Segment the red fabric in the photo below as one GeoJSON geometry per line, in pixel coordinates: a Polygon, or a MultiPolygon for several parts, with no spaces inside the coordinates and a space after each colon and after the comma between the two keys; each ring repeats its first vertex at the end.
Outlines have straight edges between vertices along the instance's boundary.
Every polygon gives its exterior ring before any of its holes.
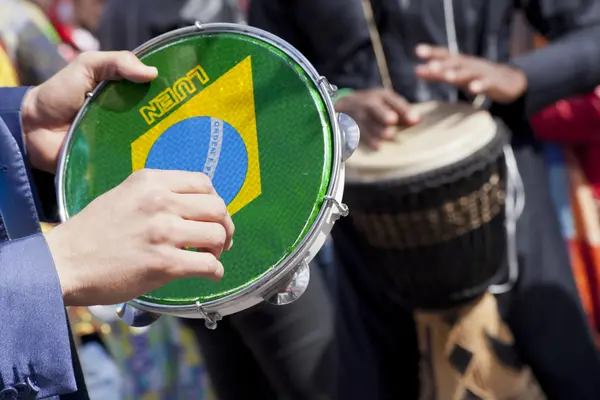
{"type": "Polygon", "coordinates": [[[560,101],[542,111],[532,118],[533,123],[539,138],[543,140],[572,145],[596,143],[600,144],[600,87],[595,92],[585,95],[560,101]]]}
{"type": "Polygon", "coordinates": [[[540,112],[531,119],[532,125],[539,139],[562,144],[569,145],[576,153],[596,198],[600,200],[600,87],[593,92],[589,94],[560,101],[540,112]]]}
{"type": "Polygon", "coordinates": [[[76,49],[77,46],[73,38],[75,27],[68,23],[62,20],[59,14],[59,8],[62,0],[55,0],[50,8],[48,17],[63,42],[71,46],[76,49]]]}

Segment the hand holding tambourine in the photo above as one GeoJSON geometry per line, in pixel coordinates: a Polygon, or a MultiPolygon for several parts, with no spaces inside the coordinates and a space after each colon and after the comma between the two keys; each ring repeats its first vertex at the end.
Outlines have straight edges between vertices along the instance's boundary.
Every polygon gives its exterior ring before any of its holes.
{"type": "MultiPolygon", "coordinates": [[[[156,171],[146,170],[137,172],[113,189],[99,197],[72,219],[44,234],[56,266],[66,305],[104,305],[124,302],[176,279],[187,277],[201,277],[219,281],[223,275],[223,267],[218,259],[223,251],[229,249],[234,229],[232,220],[223,201],[217,194],[206,174],[180,171],[156,171]],[[186,245],[204,249],[196,252],[185,251],[186,245]]],[[[38,169],[54,172],[67,131],[89,92],[102,80],[130,80],[136,82],[149,82],[157,76],[156,68],[146,66],[130,52],[88,52],[44,83],[28,91],[23,101],[22,110],[23,131],[30,162],[38,169]]]]}

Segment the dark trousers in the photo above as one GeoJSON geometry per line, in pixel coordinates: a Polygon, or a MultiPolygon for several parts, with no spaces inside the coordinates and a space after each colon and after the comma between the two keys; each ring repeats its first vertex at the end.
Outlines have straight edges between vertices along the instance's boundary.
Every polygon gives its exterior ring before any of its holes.
{"type": "Polygon", "coordinates": [[[198,320],[186,320],[187,324],[196,332],[211,380],[219,400],[236,400],[247,398],[266,400],[275,399],[288,400],[319,400],[332,399],[329,395],[335,372],[332,349],[333,323],[333,312],[328,294],[319,268],[312,266],[309,287],[302,297],[295,302],[285,306],[278,306],[262,303],[248,310],[223,318],[214,332],[206,329],[203,322],[198,320]]]}
{"type": "MultiPolygon", "coordinates": [[[[518,242],[520,261],[520,280],[512,291],[498,298],[501,311],[515,338],[515,346],[521,359],[530,366],[549,399],[570,400],[590,400],[600,398],[600,362],[587,321],[579,300],[567,254],[549,192],[546,171],[541,150],[533,144],[515,145],[515,153],[526,191],[526,207],[518,225],[518,242]]],[[[337,386],[339,399],[418,399],[418,363],[417,340],[413,318],[409,312],[385,294],[386,282],[378,277],[377,266],[369,265],[368,254],[371,250],[349,233],[352,229],[350,221],[341,219],[333,230],[337,259],[335,273],[336,342],[340,365],[337,386]]]]}

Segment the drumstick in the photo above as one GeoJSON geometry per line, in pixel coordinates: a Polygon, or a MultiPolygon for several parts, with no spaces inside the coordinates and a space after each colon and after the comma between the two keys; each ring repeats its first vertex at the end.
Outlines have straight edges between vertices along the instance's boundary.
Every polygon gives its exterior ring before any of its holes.
{"type": "Polygon", "coordinates": [[[369,29],[369,33],[373,47],[379,72],[384,88],[389,90],[393,90],[392,81],[389,72],[388,64],[386,58],[382,43],[374,17],[372,6],[369,0],[361,0],[364,15],[369,29]]]}

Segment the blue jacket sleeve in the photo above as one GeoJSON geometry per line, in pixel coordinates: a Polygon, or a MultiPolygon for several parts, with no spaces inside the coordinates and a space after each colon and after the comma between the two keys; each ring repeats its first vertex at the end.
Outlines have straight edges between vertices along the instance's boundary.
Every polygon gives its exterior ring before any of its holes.
{"type": "MultiPolygon", "coordinates": [[[[26,164],[23,156],[19,109],[21,101],[17,89],[2,89],[0,91],[0,213],[4,237],[11,240],[0,242],[0,398],[16,398],[18,394],[39,392],[36,398],[43,398],[70,393],[76,390],[67,323],[58,276],[50,252],[39,227],[26,164]]],[[[21,98],[25,90],[20,89],[21,98]]]]}
{"type": "MultiPolygon", "coordinates": [[[[32,172],[29,167],[23,134],[21,128],[21,115],[20,110],[22,101],[25,94],[31,87],[17,87],[13,88],[1,88],[0,103],[0,116],[3,120],[18,146],[20,153],[23,155],[25,171],[30,182],[34,182],[32,172]]],[[[35,187],[32,183],[31,188],[31,192],[36,210],[38,215],[43,215],[43,210],[35,187]]]]}

